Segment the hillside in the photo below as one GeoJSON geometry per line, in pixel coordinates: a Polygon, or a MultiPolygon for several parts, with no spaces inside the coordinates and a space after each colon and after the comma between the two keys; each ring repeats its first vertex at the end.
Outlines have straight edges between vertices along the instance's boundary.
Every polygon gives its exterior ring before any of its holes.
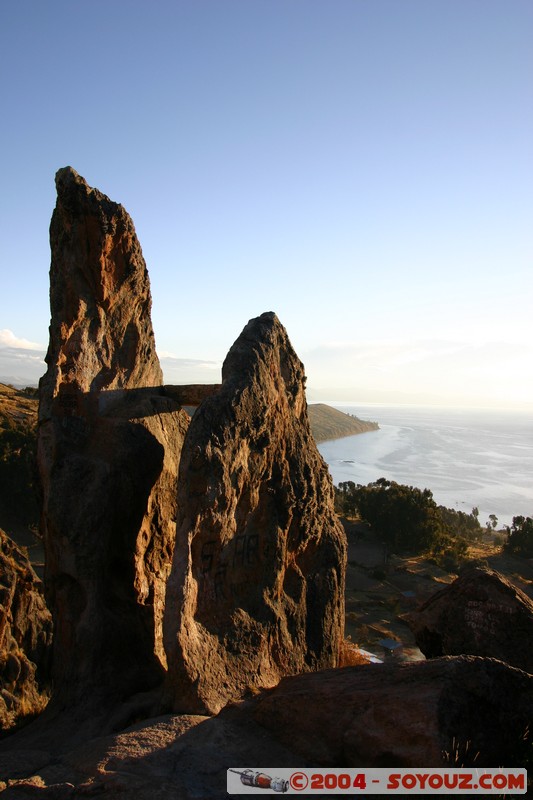
{"type": "Polygon", "coordinates": [[[36,463],[36,432],[38,403],[36,395],[32,395],[32,390],[22,391],[0,383],[0,525],[9,535],[14,536],[21,545],[32,546],[35,540],[32,531],[37,528],[39,516],[39,507],[36,489],[37,482],[36,463]]]}
{"type": "Polygon", "coordinates": [[[308,405],[308,411],[312,432],[316,441],[319,442],[346,437],[379,429],[379,425],[375,422],[365,421],[358,418],[344,413],[323,403],[317,403],[308,405]]]}
{"type": "Polygon", "coordinates": [[[24,424],[34,427],[37,421],[37,411],[38,407],[37,390],[20,390],[2,383],[0,383],[0,429],[19,424],[24,424]]]}

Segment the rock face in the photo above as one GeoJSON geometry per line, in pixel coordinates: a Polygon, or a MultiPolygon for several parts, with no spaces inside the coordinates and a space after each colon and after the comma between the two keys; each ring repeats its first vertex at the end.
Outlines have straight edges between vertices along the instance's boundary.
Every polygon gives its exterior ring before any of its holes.
{"type": "Polygon", "coordinates": [[[49,687],[51,654],[52,620],[44,600],[41,582],[33,570],[26,556],[4,532],[0,529],[0,729],[6,729],[12,726],[22,714],[40,712],[46,703],[46,693],[49,687]]]}
{"type": "Polygon", "coordinates": [[[404,617],[415,634],[417,645],[428,659],[444,655],[472,654],[497,658],[533,674],[533,601],[497,572],[480,567],[469,570],[448,587],[440,591],[428,600],[416,611],[404,617]]]}
{"type": "Polygon", "coordinates": [[[251,687],[273,686],[284,675],[336,665],[344,624],[345,535],[334,513],[331,478],[310,433],[304,387],[304,371],[279,320],[271,312],[249,322],[225,359],[220,392],[204,401],[192,419],[182,455],[179,480],[177,539],[175,558],[168,587],[165,620],[165,645],[169,663],[168,688],[175,709],[189,713],[215,713],[230,700],[241,697],[251,687]]]}
{"type": "Polygon", "coordinates": [[[166,661],[161,637],[165,587],[170,565],[175,535],[177,467],[188,418],[176,402],[164,395],[150,317],[151,298],[147,271],[130,217],[122,208],[88,185],[72,168],[60,169],[56,178],[58,196],[50,231],[52,256],[50,344],[46,358],[48,369],[40,384],[38,460],[43,493],[42,529],[46,556],[45,584],[54,619],[54,699],[70,705],[82,698],[102,698],[102,702],[153,686],[162,678],[166,661]]]}

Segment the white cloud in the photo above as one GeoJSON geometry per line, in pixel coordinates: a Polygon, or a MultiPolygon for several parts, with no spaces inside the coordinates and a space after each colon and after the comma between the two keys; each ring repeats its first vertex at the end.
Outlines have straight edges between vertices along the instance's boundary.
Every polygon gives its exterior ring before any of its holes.
{"type": "MultiPolygon", "coordinates": [[[[21,386],[37,384],[46,371],[46,365],[44,361],[45,349],[41,346],[26,339],[17,337],[10,329],[1,329],[0,334],[0,382],[21,386]]],[[[221,382],[221,361],[180,358],[169,352],[164,351],[160,354],[160,360],[164,375],[165,382],[169,384],[182,384],[203,383],[212,384],[221,382]]]]}
{"type": "Polygon", "coordinates": [[[10,329],[0,329],[0,348],[9,348],[25,350],[36,350],[40,351],[44,349],[42,345],[22,338],[18,338],[10,329]]]}
{"type": "Polygon", "coordinates": [[[40,345],[23,338],[19,338],[10,329],[1,329],[0,334],[0,381],[18,386],[36,385],[46,370],[46,365],[44,361],[45,349],[40,345]]]}

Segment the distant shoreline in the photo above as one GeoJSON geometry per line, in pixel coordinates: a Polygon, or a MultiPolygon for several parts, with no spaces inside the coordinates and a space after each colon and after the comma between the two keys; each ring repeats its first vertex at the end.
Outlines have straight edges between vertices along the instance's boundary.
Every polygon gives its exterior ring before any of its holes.
{"type": "Polygon", "coordinates": [[[529,443],[533,440],[533,416],[500,412],[481,413],[474,410],[444,409],[439,412],[432,408],[383,407],[379,410],[366,406],[354,404],[340,408],[344,411],[379,420],[380,429],[375,435],[320,443],[319,449],[330,470],[334,483],[349,481],[365,485],[381,477],[407,485],[430,489],[437,503],[469,513],[473,507],[479,508],[481,521],[485,522],[490,514],[496,514],[500,525],[510,525],[515,515],[530,516],[533,505],[533,490],[531,484],[533,456],[529,443]]]}
{"type": "Polygon", "coordinates": [[[379,430],[379,424],[375,422],[362,420],[355,416],[341,411],[323,403],[308,404],[308,412],[312,432],[316,442],[321,443],[372,431],[379,430]]]}

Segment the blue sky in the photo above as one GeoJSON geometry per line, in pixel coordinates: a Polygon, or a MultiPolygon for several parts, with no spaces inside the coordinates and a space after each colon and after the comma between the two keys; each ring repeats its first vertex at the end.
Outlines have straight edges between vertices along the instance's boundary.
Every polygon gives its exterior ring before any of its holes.
{"type": "Polygon", "coordinates": [[[130,211],[151,275],[156,340],[167,382],[218,382],[221,362],[248,319],[268,310],[276,311],[306,367],[310,399],[502,406],[533,409],[533,152],[533,5],[527,0],[309,0],[78,0],[5,0],[0,5],[1,106],[0,153],[3,183],[0,214],[0,379],[33,383],[44,370],[41,359],[48,337],[49,220],[55,203],[54,173],[67,164],[130,211]]]}

